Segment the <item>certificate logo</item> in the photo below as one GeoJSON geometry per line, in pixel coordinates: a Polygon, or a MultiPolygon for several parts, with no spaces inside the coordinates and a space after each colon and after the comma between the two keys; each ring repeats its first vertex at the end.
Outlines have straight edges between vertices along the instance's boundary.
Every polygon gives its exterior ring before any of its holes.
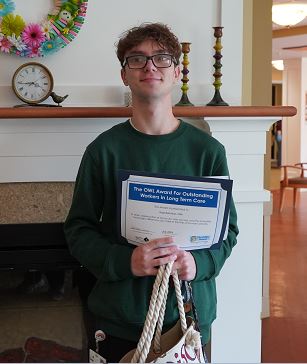
{"type": "Polygon", "coordinates": [[[191,243],[204,242],[208,241],[210,238],[210,236],[208,235],[205,235],[201,236],[192,236],[190,237],[190,241],[191,243]]]}

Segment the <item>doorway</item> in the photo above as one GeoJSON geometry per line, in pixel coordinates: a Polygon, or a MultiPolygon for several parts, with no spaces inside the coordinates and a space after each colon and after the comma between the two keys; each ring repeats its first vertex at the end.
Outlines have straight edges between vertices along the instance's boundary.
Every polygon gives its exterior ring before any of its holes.
{"type": "MultiPolygon", "coordinates": [[[[282,120],[278,120],[280,121],[275,122],[271,128],[271,168],[280,168],[282,155],[281,156],[282,146],[282,120]]],[[[278,106],[282,105],[282,83],[272,83],[272,106],[278,106]]]]}

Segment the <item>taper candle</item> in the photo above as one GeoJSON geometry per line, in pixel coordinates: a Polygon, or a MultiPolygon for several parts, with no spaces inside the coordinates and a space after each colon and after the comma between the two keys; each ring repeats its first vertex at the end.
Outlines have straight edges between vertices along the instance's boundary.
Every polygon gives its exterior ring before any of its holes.
{"type": "Polygon", "coordinates": [[[214,1],[216,4],[216,22],[215,26],[217,27],[221,27],[222,25],[222,0],[214,0],[214,1]]]}

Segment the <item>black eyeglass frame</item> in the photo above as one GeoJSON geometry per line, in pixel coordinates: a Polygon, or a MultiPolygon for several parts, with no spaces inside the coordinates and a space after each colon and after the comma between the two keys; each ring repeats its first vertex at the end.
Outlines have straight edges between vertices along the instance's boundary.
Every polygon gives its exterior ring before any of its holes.
{"type": "Polygon", "coordinates": [[[171,67],[174,62],[175,67],[176,65],[177,67],[178,63],[174,56],[171,55],[166,53],[159,53],[151,56],[147,56],[142,54],[138,55],[137,54],[126,57],[123,62],[122,65],[123,68],[127,65],[129,69],[141,69],[145,68],[149,60],[151,60],[153,64],[156,68],[167,68],[171,67]],[[146,60],[146,61],[143,67],[131,68],[128,61],[130,57],[131,58],[136,57],[136,56],[140,57],[140,56],[145,58],[146,60]],[[170,57],[171,62],[169,66],[163,66],[165,67],[157,66],[155,63],[153,58],[157,56],[170,56],[171,58],[170,57]]]}

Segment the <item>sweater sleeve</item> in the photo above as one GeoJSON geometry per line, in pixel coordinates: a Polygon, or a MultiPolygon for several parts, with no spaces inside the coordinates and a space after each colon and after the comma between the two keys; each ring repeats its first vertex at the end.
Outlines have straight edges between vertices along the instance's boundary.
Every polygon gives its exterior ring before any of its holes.
{"type": "MultiPolygon", "coordinates": [[[[231,199],[228,234],[226,239],[222,243],[219,249],[203,249],[191,251],[195,261],[197,270],[194,281],[209,280],[218,276],[227,258],[230,256],[232,249],[237,243],[237,236],[239,232],[237,225],[237,216],[233,199],[231,199]]],[[[222,151],[216,163],[212,170],[212,176],[222,176],[229,175],[224,147],[222,151]]]]}
{"type": "Polygon", "coordinates": [[[102,182],[99,178],[98,168],[94,160],[87,149],[81,162],[76,180],[72,204],[67,218],[64,225],[64,230],[66,238],[71,254],[84,266],[98,278],[104,281],[119,281],[133,276],[130,265],[131,257],[133,249],[128,246],[118,243],[111,237],[102,233],[100,220],[103,212],[103,186],[102,182]]]}

